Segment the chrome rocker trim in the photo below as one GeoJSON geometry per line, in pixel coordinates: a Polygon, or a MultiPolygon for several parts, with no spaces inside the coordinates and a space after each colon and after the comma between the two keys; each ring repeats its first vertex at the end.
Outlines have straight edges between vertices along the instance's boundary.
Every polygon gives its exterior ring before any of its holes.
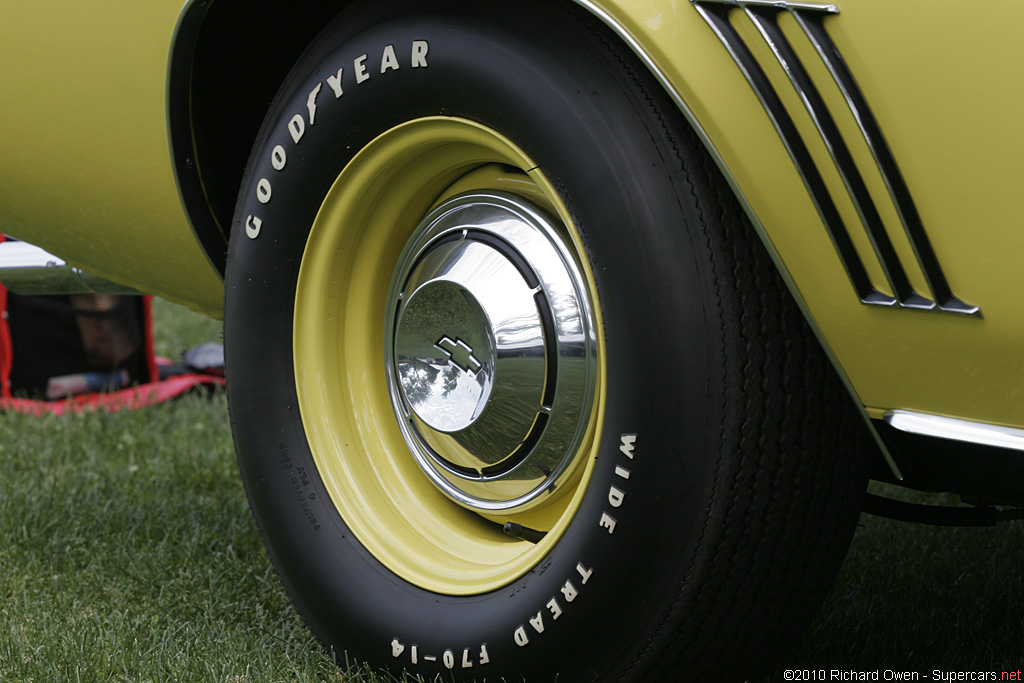
{"type": "Polygon", "coordinates": [[[956,418],[945,417],[905,410],[892,410],[886,412],[883,417],[886,423],[897,430],[913,434],[980,445],[1019,451],[1024,451],[1024,429],[994,425],[956,418]]]}
{"type": "Polygon", "coordinates": [[[142,293],[132,288],[101,278],[74,266],[34,245],[18,241],[0,242],[0,282],[11,292],[21,295],[50,295],[95,293],[137,295],[142,293]]]}

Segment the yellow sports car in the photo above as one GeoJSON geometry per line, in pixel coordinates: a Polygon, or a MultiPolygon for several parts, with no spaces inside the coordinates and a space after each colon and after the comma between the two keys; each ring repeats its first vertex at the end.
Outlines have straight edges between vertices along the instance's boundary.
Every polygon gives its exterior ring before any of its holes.
{"type": "MultiPolygon", "coordinates": [[[[1024,155],[1024,92],[1012,77],[1022,6],[998,1],[986,22],[949,3],[838,0],[835,4],[781,0],[388,0],[8,2],[0,22],[2,158],[0,162],[0,229],[92,275],[87,287],[131,286],[224,319],[229,402],[242,477],[267,549],[299,611],[323,643],[381,667],[456,680],[742,680],[770,666],[818,609],[844,556],[871,477],[923,490],[956,492],[975,507],[923,509],[870,498],[870,511],[931,522],[966,523],[997,519],[1024,501],[1024,297],[1020,296],[1019,164],[1024,155]]],[[[9,263],[0,246],[0,280],[53,292],[84,285],[63,268],[9,263]]]]}

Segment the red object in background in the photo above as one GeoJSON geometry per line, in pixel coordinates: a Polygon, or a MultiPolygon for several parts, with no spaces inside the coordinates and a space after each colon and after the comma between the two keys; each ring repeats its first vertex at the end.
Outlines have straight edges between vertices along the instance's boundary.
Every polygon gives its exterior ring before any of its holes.
{"type": "MultiPolygon", "coordinates": [[[[61,370],[43,370],[44,380],[49,374],[64,375],[77,372],[86,373],[96,369],[83,366],[75,345],[74,335],[67,332],[68,324],[58,316],[45,316],[48,305],[40,307],[41,317],[26,318],[24,312],[12,317],[10,306],[13,297],[0,285],[0,410],[12,410],[35,415],[56,414],[86,410],[103,410],[111,412],[127,409],[137,409],[172,399],[196,387],[212,388],[225,385],[223,376],[194,372],[186,372],[161,379],[160,366],[171,366],[172,362],[154,355],[152,328],[152,297],[130,297],[130,302],[138,307],[135,311],[137,323],[141,329],[141,343],[130,359],[132,386],[110,391],[85,393],[56,400],[46,400],[14,396],[20,387],[24,391],[24,377],[39,372],[38,365],[61,370]],[[18,329],[12,335],[12,325],[39,326],[37,330],[18,329]],[[58,336],[64,336],[47,349],[42,342],[58,336]],[[30,363],[37,367],[25,368],[30,363]]],[[[18,301],[34,302],[45,297],[17,297],[18,301]]],[[[33,392],[41,396],[44,392],[42,386],[36,385],[33,392]]],[[[21,310],[30,310],[32,306],[24,306],[21,310]]],[[[118,374],[125,374],[120,368],[118,374]]]]}

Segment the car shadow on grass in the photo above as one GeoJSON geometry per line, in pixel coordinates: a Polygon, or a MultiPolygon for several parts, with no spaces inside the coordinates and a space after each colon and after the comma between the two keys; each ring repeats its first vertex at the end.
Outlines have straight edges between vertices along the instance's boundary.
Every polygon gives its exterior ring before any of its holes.
{"type": "MultiPolygon", "coordinates": [[[[931,680],[935,671],[995,672],[1018,671],[1024,658],[1024,579],[1019,569],[1024,563],[1024,522],[1006,522],[995,527],[967,528],[935,527],[895,521],[863,514],[846,561],[824,606],[794,650],[781,659],[779,668],[766,681],[785,680],[786,670],[824,670],[832,681],[832,671],[879,672],[882,681],[886,672],[918,672],[921,680],[931,680]]],[[[945,496],[920,502],[956,504],[956,497],[945,496]]]]}

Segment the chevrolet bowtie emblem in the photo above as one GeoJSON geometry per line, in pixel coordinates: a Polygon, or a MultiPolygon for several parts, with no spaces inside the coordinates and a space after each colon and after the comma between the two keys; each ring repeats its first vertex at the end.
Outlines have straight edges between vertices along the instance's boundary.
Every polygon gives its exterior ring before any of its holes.
{"type": "Polygon", "coordinates": [[[479,372],[483,366],[473,354],[473,349],[460,339],[453,340],[445,336],[434,345],[447,355],[451,362],[464,371],[475,374],[479,372]]]}

